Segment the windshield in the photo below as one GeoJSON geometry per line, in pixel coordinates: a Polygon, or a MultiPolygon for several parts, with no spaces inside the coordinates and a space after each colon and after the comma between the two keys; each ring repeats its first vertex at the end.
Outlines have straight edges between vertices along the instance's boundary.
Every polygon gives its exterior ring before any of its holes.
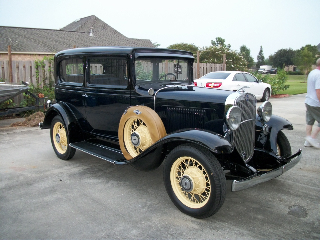
{"type": "Polygon", "coordinates": [[[216,72],[213,72],[209,73],[205,75],[202,77],[200,78],[203,79],[226,79],[230,74],[231,73],[216,72]]]}
{"type": "Polygon", "coordinates": [[[138,58],[135,62],[135,76],[137,82],[146,81],[150,81],[154,82],[159,81],[182,82],[188,83],[190,78],[191,73],[190,68],[188,65],[188,61],[183,59],[176,59],[154,58],[138,58]]]}

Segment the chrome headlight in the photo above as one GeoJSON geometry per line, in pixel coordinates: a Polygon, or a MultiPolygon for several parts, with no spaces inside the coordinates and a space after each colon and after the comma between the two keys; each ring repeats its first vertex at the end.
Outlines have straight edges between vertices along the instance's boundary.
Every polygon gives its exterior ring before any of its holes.
{"type": "Polygon", "coordinates": [[[230,129],[235,130],[240,126],[241,120],[241,109],[239,107],[233,106],[228,110],[226,117],[227,122],[230,128],[230,129]]]}
{"type": "Polygon", "coordinates": [[[266,122],[268,122],[270,119],[272,115],[272,104],[269,102],[267,101],[263,103],[257,110],[258,115],[266,122]]]}

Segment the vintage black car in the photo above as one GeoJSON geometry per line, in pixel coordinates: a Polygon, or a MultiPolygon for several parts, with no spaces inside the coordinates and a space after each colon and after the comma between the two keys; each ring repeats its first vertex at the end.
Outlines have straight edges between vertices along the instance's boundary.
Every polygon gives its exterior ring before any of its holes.
{"type": "Polygon", "coordinates": [[[290,144],[282,129],[293,130],[292,124],[283,118],[272,115],[272,107],[270,102],[265,102],[256,110],[256,99],[254,95],[238,90],[237,92],[195,87],[193,83],[193,65],[194,59],[191,52],[165,49],[121,47],[96,47],[66,50],[55,54],[55,84],[56,103],[49,108],[41,128],[50,128],[51,142],[56,155],[63,160],[71,159],[77,149],[115,164],[129,164],[138,169],[146,171],[153,170],[162,164],[164,168],[164,183],[168,194],[173,202],[182,212],[197,218],[209,217],[218,211],[224,202],[226,193],[226,180],[232,180],[232,191],[238,191],[277,177],[297,164],[301,157],[301,149],[292,155],[290,144]]]}

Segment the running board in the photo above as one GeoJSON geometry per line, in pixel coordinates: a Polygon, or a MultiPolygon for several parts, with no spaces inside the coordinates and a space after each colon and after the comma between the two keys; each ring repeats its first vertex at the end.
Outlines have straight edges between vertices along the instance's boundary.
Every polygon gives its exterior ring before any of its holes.
{"type": "Polygon", "coordinates": [[[99,144],[82,141],[83,142],[70,143],[69,146],[76,149],[86,153],[104,160],[114,164],[117,165],[122,165],[127,164],[127,162],[123,155],[121,151],[117,149],[109,147],[99,144]]]}

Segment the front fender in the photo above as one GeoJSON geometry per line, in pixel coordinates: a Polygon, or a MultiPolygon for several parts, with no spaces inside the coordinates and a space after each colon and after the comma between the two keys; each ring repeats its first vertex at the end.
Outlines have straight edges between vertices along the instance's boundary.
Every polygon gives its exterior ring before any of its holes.
{"type": "Polygon", "coordinates": [[[202,147],[206,148],[216,154],[228,154],[232,152],[233,148],[231,144],[221,136],[208,131],[193,129],[189,129],[187,130],[181,131],[170,134],[161,139],[154,144],[129,162],[138,169],[148,171],[157,168],[161,164],[165,157],[165,154],[170,151],[175,147],[181,144],[188,143],[192,143],[202,147]]]}
{"type": "Polygon", "coordinates": [[[293,126],[292,125],[288,120],[283,118],[276,115],[273,115],[268,122],[264,123],[266,122],[261,121],[260,116],[259,118],[257,114],[256,127],[256,147],[271,151],[276,154],[277,152],[277,138],[278,132],[282,130],[283,129],[293,130],[293,126]]]}
{"type": "Polygon", "coordinates": [[[221,136],[208,131],[195,129],[189,129],[191,130],[186,130],[173,133],[168,135],[162,139],[161,140],[162,143],[168,144],[172,142],[191,142],[206,148],[211,151],[217,154],[227,154],[232,152],[233,148],[229,141],[228,141],[221,136]]]}

